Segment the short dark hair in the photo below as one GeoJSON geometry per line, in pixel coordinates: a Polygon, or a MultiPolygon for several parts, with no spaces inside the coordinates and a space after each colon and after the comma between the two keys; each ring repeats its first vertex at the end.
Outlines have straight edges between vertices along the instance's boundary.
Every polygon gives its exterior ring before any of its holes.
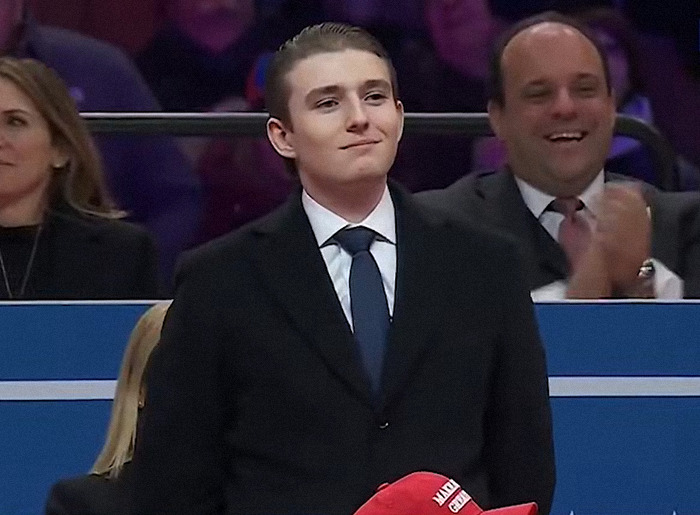
{"type": "Polygon", "coordinates": [[[290,123],[288,105],[290,94],[290,90],[286,80],[287,75],[297,62],[320,53],[335,52],[351,49],[366,51],[375,54],[385,62],[389,70],[394,99],[398,99],[398,89],[396,72],[387,51],[377,39],[364,29],[346,24],[328,22],[306,27],[298,34],[284,43],[274,55],[266,72],[265,89],[265,105],[270,116],[281,120],[286,123],[290,123]]]}
{"type": "Polygon", "coordinates": [[[488,99],[501,106],[505,105],[504,79],[502,65],[502,56],[507,45],[515,36],[531,27],[544,23],[555,23],[569,26],[582,34],[596,49],[602,65],[608,94],[611,94],[610,74],[605,53],[601,46],[589,28],[584,25],[574,18],[567,16],[555,11],[547,11],[521,20],[513,25],[501,35],[492,49],[489,66],[489,74],[487,82],[487,91],[488,99]]]}

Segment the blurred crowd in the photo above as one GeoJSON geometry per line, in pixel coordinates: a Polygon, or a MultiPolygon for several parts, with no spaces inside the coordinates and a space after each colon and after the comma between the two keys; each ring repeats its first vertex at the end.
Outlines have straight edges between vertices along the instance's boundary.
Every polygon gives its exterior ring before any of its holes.
{"type": "MultiPolygon", "coordinates": [[[[655,125],[670,142],[677,155],[674,167],[679,190],[697,190],[700,185],[700,131],[697,121],[700,111],[697,21],[688,2],[617,1],[497,0],[123,0],[52,2],[48,0],[8,0],[0,5],[0,47],[4,54],[38,59],[55,69],[65,82],[80,111],[147,111],[228,112],[264,110],[264,74],[272,51],[306,25],[326,20],[345,21],[368,28],[387,48],[397,69],[400,96],[407,112],[485,112],[489,49],[501,32],[519,19],[549,8],[572,14],[591,27],[607,52],[618,111],[655,125]]],[[[97,140],[104,164],[106,181],[119,208],[124,209],[131,221],[144,224],[157,242],[162,286],[167,293],[177,255],[184,249],[214,238],[261,216],[280,204],[296,184],[266,140],[246,137],[184,138],[130,136],[100,136],[97,140]]],[[[402,140],[392,176],[412,191],[446,187],[472,170],[494,168],[503,164],[504,150],[495,139],[453,135],[422,135],[410,133],[402,140]]],[[[617,137],[607,162],[608,169],[659,185],[659,174],[647,148],[630,138],[617,137]]]]}

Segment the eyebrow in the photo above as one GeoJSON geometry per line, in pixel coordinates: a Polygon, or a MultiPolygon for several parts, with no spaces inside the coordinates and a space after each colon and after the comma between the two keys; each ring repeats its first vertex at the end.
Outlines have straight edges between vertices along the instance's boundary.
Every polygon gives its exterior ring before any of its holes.
{"type": "Polygon", "coordinates": [[[312,89],[305,97],[306,102],[311,102],[315,98],[325,95],[332,94],[336,94],[341,91],[341,87],[337,85],[329,85],[312,89]]]}
{"type": "Polygon", "coordinates": [[[11,108],[2,111],[3,114],[23,114],[27,115],[31,114],[29,111],[21,108],[11,108]]]}
{"type": "Polygon", "coordinates": [[[366,89],[380,88],[384,89],[391,90],[391,84],[387,80],[383,79],[376,79],[374,80],[369,80],[365,82],[364,87],[366,89]]]}
{"type": "MultiPolygon", "coordinates": [[[[582,72],[577,74],[574,78],[575,81],[586,80],[594,80],[599,81],[602,79],[597,74],[588,72],[582,72]]],[[[533,87],[546,86],[551,82],[545,78],[540,79],[536,79],[526,83],[523,87],[525,88],[529,87],[533,87]]]]}
{"type": "Polygon", "coordinates": [[[583,72],[585,73],[580,73],[576,75],[576,80],[593,80],[600,81],[601,77],[600,76],[593,73],[583,72]]]}
{"type": "MultiPolygon", "coordinates": [[[[344,88],[339,85],[329,85],[312,89],[305,97],[305,101],[308,103],[314,99],[324,95],[333,94],[337,94],[343,90],[344,88]]],[[[366,81],[361,85],[360,89],[365,90],[376,88],[384,89],[390,91],[392,88],[390,83],[384,79],[371,79],[366,81]]]]}

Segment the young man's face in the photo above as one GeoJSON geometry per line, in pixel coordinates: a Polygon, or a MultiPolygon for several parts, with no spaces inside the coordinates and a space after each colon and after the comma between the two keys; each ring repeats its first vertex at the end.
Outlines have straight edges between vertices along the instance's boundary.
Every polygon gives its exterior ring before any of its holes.
{"type": "Polygon", "coordinates": [[[540,189],[555,196],[579,195],[602,168],[610,147],[615,117],[614,99],[608,92],[602,62],[593,44],[574,28],[556,23],[543,23],[530,28],[513,37],[504,50],[501,62],[503,76],[505,104],[501,106],[494,102],[489,103],[489,114],[495,132],[505,143],[508,154],[508,163],[515,174],[540,189]]]}
{"type": "Polygon", "coordinates": [[[342,191],[343,186],[355,187],[365,184],[370,188],[384,182],[395,157],[403,126],[403,109],[401,103],[394,99],[388,65],[379,57],[367,51],[348,49],[343,51],[317,54],[297,62],[287,75],[286,80],[289,90],[289,119],[285,125],[280,145],[273,143],[282,156],[295,159],[301,183],[313,198],[322,197],[330,192],[342,191]]]}

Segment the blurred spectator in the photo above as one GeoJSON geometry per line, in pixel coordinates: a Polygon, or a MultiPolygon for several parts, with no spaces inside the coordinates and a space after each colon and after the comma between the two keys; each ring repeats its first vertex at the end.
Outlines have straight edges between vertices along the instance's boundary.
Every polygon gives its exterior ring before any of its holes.
{"type": "Polygon", "coordinates": [[[390,2],[382,0],[321,0],[323,11],[327,20],[340,21],[369,28],[375,34],[378,28],[389,26],[408,32],[422,29],[422,0],[394,0],[390,2]]]}
{"type": "MultiPolygon", "coordinates": [[[[97,138],[105,165],[106,179],[119,205],[128,212],[131,220],[144,224],[155,237],[159,248],[161,277],[164,283],[168,284],[177,254],[191,243],[198,225],[200,205],[200,187],[186,160],[172,138],[160,137],[113,136],[97,138]]],[[[38,25],[25,7],[25,0],[3,0],[0,5],[0,47],[8,54],[18,57],[30,57],[40,60],[55,70],[67,85],[80,111],[116,112],[133,111],[159,111],[159,106],[131,61],[119,50],[105,43],[66,30],[38,25]]]]}
{"type": "Polygon", "coordinates": [[[640,36],[640,71],[645,83],[647,93],[654,108],[656,124],[669,138],[676,151],[685,157],[696,167],[700,167],[700,77],[700,62],[698,21],[700,17],[700,3],[683,1],[660,2],[645,0],[624,1],[624,11],[643,32],[640,36]]]}
{"type": "Polygon", "coordinates": [[[56,26],[75,31],[112,44],[132,55],[141,50],[150,40],[161,24],[161,0],[61,0],[27,0],[33,14],[41,24],[56,26]]]}
{"type": "Polygon", "coordinates": [[[242,138],[222,138],[212,140],[202,155],[198,169],[204,189],[205,204],[200,237],[202,242],[222,235],[270,212],[283,203],[297,182],[285,169],[283,160],[274,152],[267,139],[242,138]]]}
{"type": "MultiPolygon", "coordinates": [[[[297,0],[287,0],[268,13],[270,17],[264,24],[270,31],[262,30],[263,23],[257,19],[253,0],[167,0],[167,25],[137,60],[145,76],[167,109],[177,111],[247,111],[251,109],[262,109],[264,80],[269,54],[266,50],[300,29],[296,24],[315,15],[297,0]]],[[[267,140],[231,137],[227,138],[187,138],[183,143],[202,181],[204,192],[204,209],[198,243],[223,234],[267,213],[285,200],[293,181],[285,172],[282,161],[271,149],[267,140]]]]}
{"type": "Polygon", "coordinates": [[[166,111],[217,111],[238,109],[244,95],[246,79],[258,55],[264,47],[264,34],[256,23],[254,0],[166,0],[167,24],[137,57],[136,61],[146,80],[166,111]]]}
{"type": "Polygon", "coordinates": [[[569,14],[579,12],[586,9],[604,6],[612,6],[621,0],[488,0],[493,13],[512,22],[549,10],[555,10],[562,13],[569,14]]]}
{"type": "Polygon", "coordinates": [[[8,56],[0,58],[0,270],[1,276],[0,299],[146,299],[158,296],[155,247],[145,230],[117,220],[123,214],[114,207],[103,180],[99,157],[84,123],[80,117],[65,85],[55,73],[40,62],[32,59],[16,59],[8,56]]]}
{"type": "MultiPolygon", "coordinates": [[[[609,8],[598,8],[579,14],[581,21],[590,27],[605,52],[609,66],[611,83],[615,93],[617,112],[636,117],[652,125],[655,123],[651,102],[647,96],[640,72],[639,44],[636,33],[628,20],[619,11],[609,8]]],[[[649,150],[633,139],[620,136],[614,138],[606,170],[639,178],[649,183],[659,186],[649,150]]],[[[700,185],[700,172],[684,160],[678,160],[676,166],[676,171],[679,177],[680,190],[698,189],[700,185]]]]}
{"type": "Polygon", "coordinates": [[[106,441],[89,475],[58,481],[50,490],[45,511],[46,515],[128,515],[131,505],[133,478],[131,464],[137,432],[138,417],[144,403],[146,384],[144,374],[149,356],[159,341],[162,324],[170,303],[155,304],[143,314],[134,327],[125,350],[116,387],[106,441]]]}
{"type": "MultiPolygon", "coordinates": [[[[622,14],[612,8],[599,8],[581,13],[578,17],[584,24],[589,26],[605,54],[610,74],[610,82],[614,93],[617,112],[635,117],[653,125],[653,116],[651,104],[645,94],[638,68],[638,56],[634,32],[632,27],[622,14]]],[[[648,149],[635,139],[617,135],[613,140],[610,153],[606,165],[606,170],[636,177],[654,185],[659,186],[653,163],[648,149]]]]}
{"type": "MultiPolygon", "coordinates": [[[[502,27],[502,22],[491,15],[487,0],[424,0],[426,25],[430,41],[417,39],[407,40],[394,58],[401,87],[399,93],[407,112],[486,112],[484,82],[487,71],[488,49],[502,27]]],[[[471,137],[459,135],[407,135],[402,141],[392,176],[414,191],[447,186],[469,171],[471,159],[471,137]]]]}

